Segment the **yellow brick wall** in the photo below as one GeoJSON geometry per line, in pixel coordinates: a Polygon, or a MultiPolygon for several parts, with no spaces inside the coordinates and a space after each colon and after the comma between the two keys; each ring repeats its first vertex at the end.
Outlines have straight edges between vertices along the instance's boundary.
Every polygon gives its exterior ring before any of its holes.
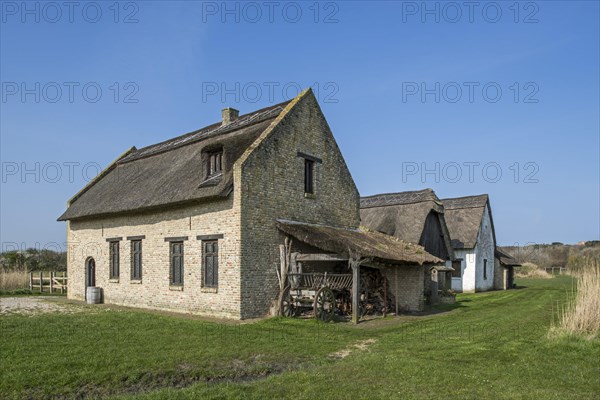
{"type": "Polygon", "coordinates": [[[278,246],[283,243],[284,237],[275,227],[275,219],[286,219],[304,222],[357,227],[360,221],[359,212],[359,194],[341,153],[314,96],[310,92],[303,96],[274,129],[240,165],[237,174],[239,180],[234,183],[240,186],[242,218],[241,238],[243,259],[241,285],[243,319],[267,314],[278,292],[277,269],[280,263],[278,246]],[[315,163],[315,198],[304,197],[304,158],[297,156],[299,152],[322,159],[322,163],[315,163]]]}
{"type": "Polygon", "coordinates": [[[83,300],[85,289],[85,262],[88,257],[94,257],[96,264],[96,285],[103,288],[105,302],[119,305],[186,312],[198,314],[236,318],[240,317],[239,251],[240,209],[233,207],[233,195],[230,199],[176,209],[149,213],[70,222],[68,232],[68,266],[69,276],[68,298],[83,300]],[[202,258],[202,244],[197,235],[223,234],[224,238],[219,240],[219,286],[217,291],[201,288],[202,258]],[[170,277],[169,243],[164,238],[188,236],[188,240],[184,242],[184,283],[182,291],[170,290],[170,277]],[[144,235],[142,242],[142,283],[131,282],[131,243],[126,237],[144,235]],[[106,238],[122,237],[120,244],[120,277],[118,282],[109,282],[109,245],[106,238]]]}

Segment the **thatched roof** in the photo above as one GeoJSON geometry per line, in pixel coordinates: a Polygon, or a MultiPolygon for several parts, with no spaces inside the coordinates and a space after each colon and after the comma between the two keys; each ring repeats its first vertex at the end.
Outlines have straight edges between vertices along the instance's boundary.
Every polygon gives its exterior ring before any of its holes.
{"type": "Polygon", "coordinates": [[[426,190],[375,195],[360,198],[360,209],[361,224],[369,229],[387,234],[414,243],[419,243],[427,216],[432,210],[438,213],[443,213],[443,206],[431,188],[426,190]]]}
{"type": "Polygon", "coordinates": [[[505,251],[500,248],[497,247],[495,250],[495,257],[500,261],[501,265],[506,266],[521,266],[521,264],[511,255],[505,251]]]}
{"type": "MultiPolygon", "coordinates": [[[[445,210],[445,217],[452,241],[452,245],[455,249],[475,247],[486,205],[490,211],[490,219],[491,217],[491,210],[489,207],[489,198],[487,194],[481,195],[443,199],[441,200],[445,210]]],[[[493,221],[491,221],[492,227],[492,232],[494,232],[493,221]]]]}
{"type": "Polygon", "coordinates": [[[442,260],[428,253],[420,246],[400,240],[391,236],[369,230],[365,228],[346,228],[312,224],[283,220],[277,220],[277,227],[283,232],[303,242],[319,249],[346,257],[354,257],[371,258],[378,261],[395,264],[415,264],[422,265],[426,263],[443,263],[442,260]]]}
{"type": "Polygon", "coordinates": [[[58,220],[66,220],[125,212],[139,211],[193,202],[206,199],[227,197],[233,188],[232,167],[235,162],[284,109],[289,102],[285,102],[244,115],[229,124],[216,123],[196,131],[153,145],[138,149],[134,147],[120,157],[69,201],[69,208],[58,220]],[[219,148],[223,150],[223,174],[209,180],[203,181],[203,152],[219,148]]]}
{"type": "Polygon", "coordinates": [[[426,222],[429,215],[434,212],[442,231],[445,246],[436,246],[437,250],[428,247],[428,251],[441,258],[449,257],[453,259],[453,251],[450,239],[450,235],[445,221],[443,205],[431,188],[423,190],[375,195],[361,198],[360,203],[360,209],[361,224],[369,229],[391,235],[403,240],[424,245],[428,242],[437,242],[439,231],[434,232],[430,229],[426,229],[426,222]],[[437,236],[434,238],[427,238],[426,235],[437,236]]]}

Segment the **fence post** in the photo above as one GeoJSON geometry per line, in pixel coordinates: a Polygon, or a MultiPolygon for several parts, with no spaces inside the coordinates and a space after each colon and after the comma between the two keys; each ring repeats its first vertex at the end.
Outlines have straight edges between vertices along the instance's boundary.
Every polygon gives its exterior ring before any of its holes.
{"type": "Polygon", "coordinates": [[[33,290],[33,272],[30,272],[29,275],[29,289],[30,291],[33,290]]]}
{"type": "Polygon", "coordinates": [[[63,270],[62,274],[61,285],[61,294],[65,293],[64,292],[65,281],[64,276],[65,278],[65,273],[63,270]]]}
{"type": "Polygon", "coordinates": [[[54,291],[53,280],[54,276],[54,272],[52,271],[50,271],[50,293],[52,294],[54,291]]]}
{"type": "Polygon", "coordinates": [[[43,273],[44,272],[40,271],[40,281],[39,283],[40,293],[43,293],[43,273]]]}

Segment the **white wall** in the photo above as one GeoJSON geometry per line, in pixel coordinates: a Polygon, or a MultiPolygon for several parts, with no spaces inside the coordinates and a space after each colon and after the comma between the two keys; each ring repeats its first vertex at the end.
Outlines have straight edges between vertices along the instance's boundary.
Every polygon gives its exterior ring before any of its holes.
{"type": "Polygon", "coordinates": [[[462,258],[461,266],[462,268],[462,277],[452,277],[452,289],[458,292],[470,292],[492,290],[494,287],[494,267],[495,269],[494,254],[495,245],[489,208],[486,206],[483,216],[478,236],[476,245],[474,249],[455,249],[455,258],[462,258]],[[487,260],[487,270],[486,279],[484,279],[484,260],[487,260]]]}
{"type": "Polygon", "coordinates": [[[495,245],[489,209],[486,205],[475,249],[476,257],[475,282],[475,291],[481,291],[492,290],[494,286],[494,253],[495,245]],[[487,260],[487,271],[486,278],[484,278],[484,260],[487,260]]]}
{"type": "Polygon", "coordinates": [[[476,258],[475,249],[455,249],[455,257],[461,259],[462,277],[452,277],[452,289],[458,292],[474,292],[476,287],[475,282],[476,258]]]}

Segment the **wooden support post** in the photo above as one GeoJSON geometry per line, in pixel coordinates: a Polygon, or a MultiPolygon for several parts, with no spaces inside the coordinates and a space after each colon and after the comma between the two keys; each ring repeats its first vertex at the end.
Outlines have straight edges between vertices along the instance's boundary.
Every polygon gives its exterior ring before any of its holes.
{"type": "Polygon", "coordinates": [[[44,292],[43,291],[43,273],[44,272],[40,271],[40,280],[39,285],[40,293],[44,292]]]}
{"type": "Polygon", "coordinates": [[[387,315],[387,303],[388,305],[387,298],[387,277],[388,276],[384,275],[384,304],[383,313],[384,319],[387,315]]]}
{"type": "Polygon", "coordinates": [[[279,246],[280,254],[280,272],[278,275],[280,279],[279,280],[280,289],[279,293],[275,307],[275,311],[276,315],[282,315],[283,309],[282,311],[281,305],[283,298],[284,294],[284,290],[287,284],[291,255],[292,242],[290,238],[286,237],[284,244],[279,246]]]}
{"type": "Polygon", "coordinates": [[[52,294],[54,291],[53,280],[54,276],[54,272],[51,271],[50,274],[50,293],[52,294]]]}
{"type": "Polygon", "coordinates": [[[29,290],[31,291],[33,288],[33,272],[30,272],[29,277],[29,290]]]}
{"type": "Polygon", "coordinates": [[[66,272],[63,271],[62,273],[61,286],[61,294],[65,293],[64,292],[65,284],[65,278],[64,280],[66,272]]]}
{"type": "Polygon", "coordinates": [[[277,302],[275,305],[275,315],[279,316],[283,315],[282,314],[281,304],[283,296],[283,292],[285,287],[287,275],[286,272],[287,268],[286,257],[287,259],[286,250],[286,245],[279,245],[280,257],[280,263],[278,272],[279,284],[279,294],[277,298],[277,302]]]}
{"type": "Polygon", "coordinates": [[[357,324],[360,317],[359,313],[360,303],[360,264],[358,261],[351,258],[349,261],[350,266],[352,270],[352,274],[353,278],[352,283],[352,323],[357,324]]]}
{"type": "Polygon", "coordinates": [[[398,273],[398,268],[396,265],[395,270],[395,312],[396,316],[398,316],[399,310],[399,306],[398,299],[399,295],[398,294],[399,290],[398,273]]]}
{"type": "Polygon", "coordinates": [[[431,305],[437,304],[438,302],[438,294],[439,286],[438,275],[438,271],[434,268],[432,268],[429,272],[431,278],[430,291],[431,289],[430,301],[431,305]]]}

